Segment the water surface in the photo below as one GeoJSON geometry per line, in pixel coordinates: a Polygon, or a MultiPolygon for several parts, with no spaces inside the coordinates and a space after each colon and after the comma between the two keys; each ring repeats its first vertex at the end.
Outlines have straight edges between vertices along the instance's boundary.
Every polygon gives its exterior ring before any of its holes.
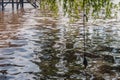
{"type": "MultiPolygon", "coordinates": [[[[82,20],[73,24],[69,24],[65,21],[68,19],[61,19],[61,17],[53,18],[51,13],[46,13],[44,16],[44,13],[40,12],[40,10],[31,9],[28,9],[24,10],[20,10],[13,12],[7,13],[9,12],[0,12],[0,78],[3,80],[76,80],[85,79],[86,75],[83,69],[82,60],[83,51],[84,47],[83,45],[84,41],[83,36],[83,31],[82,20]]],[[[95,24],[87,25],[86,30],[86,52],[90,53],[101,54],[115,54],[119,55],[120,35],[119,36],[120,30],[120,25],[119,21],[113,20],[114,21],[102,22],[99,21],[99,25],[97,22],[95,24]]],[[[90,65],[89,69],[91,70],[97,66],[91,66],[92,59],[88,58],[90,65]]],[[[88,78],[92,77],[92,76],[88,74],[88,78]]],[[[87,72],[91,74],[94,72],[90,71],[92,72],[87,72]]],[[[92,60],[96,60],[96,58],[92,60]]]]}

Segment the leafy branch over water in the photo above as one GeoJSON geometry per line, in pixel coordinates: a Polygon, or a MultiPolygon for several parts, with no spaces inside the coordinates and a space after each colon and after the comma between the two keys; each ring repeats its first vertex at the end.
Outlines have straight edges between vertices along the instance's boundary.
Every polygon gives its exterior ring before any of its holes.
{"type": "Polygon", "coordinates": [[[104,15],[104,18],[111,18],[114,13],[114,16],[117,12],[118,9],[119,11],[120,5],[120,1],[119,4],[115,4],[110,0],[41,0],[40,7],[41,5],[41,9],[46,10],[46,9],[53,12],[57,14],[59,10],[59,7],[62,6],[62,7],[64,14],[68,14],[70,18],[71,17],[78,18],[80,17],[79,14],[82,13],[84,8],[83,7],[83,1],[85,5],[85,7],[84,5],[86,13],[88,16],[94,16],[92,17],[97,18],[101,17],[101,14],[104,15]],[[60,5],[58,5],[59,3],[60,5]]]}

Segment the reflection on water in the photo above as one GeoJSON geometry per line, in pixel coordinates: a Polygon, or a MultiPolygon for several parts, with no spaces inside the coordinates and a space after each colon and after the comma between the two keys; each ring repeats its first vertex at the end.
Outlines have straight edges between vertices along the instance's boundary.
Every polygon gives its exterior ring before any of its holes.
{"type": "MultiPolygon", "coordinates": [[[[19,11],[10,13],[6,12],[1,12],[0,15],[0,74],[1,78],[6,78],[1,80],[15,80],[15,79],[19,80],[34,79],[32,78],[36,76],[32,74],[40,71],[40,70],[37,66],[37,65],[32,62],[32,61],[36,60],[33,58],[35,58],[33,54],[34,54],[34,48],[35,46],[32,40],[31,42],[32,36],[39,30],[35,30],[31,25],[25,25],[30,22],[31,19],[27,19],[30,14],[32,15],[35,13],[30,13],[32,12],[28,10],[26,14],[26,12],[22,10],[19,11]],[[32,34],[33,32],[34,34],[32,34]]],[[[33,24],[35,24],[34,21],[33,24]]]]}
{"type": "MultiPolygon", "coordinates": [[[[86,74],[83,69],[82,62],[83,40],[83,30],[81,23],[77,23],[73,24],[65,25],[61,23],[61,19],[57,18],[52,18],[49,13],[46,17],[41,13],[37,10],[31,9],[29,9],[25,11],[20,11],[9,13],[5,12],[1,12],[0,15],[0,78],[3,80],[56,80],[78,80],[83,79],[87,77],[88,78],[92,77],[91,74],[86,74]]],[[[120,45],[119,41],[120,41],[119,37],[120,37],[119,33],[120,31],[119,26],[119,22],[118,22],[112,21],[114,22],[109,22],[108,25],[102,23],[102,25],[92,25],[87,27],[87,43],[86,48],[88,53],[105,54],[109,54],[113,55],[114,54],[119,55],[119,49],[120,51],[119,45],[120,45]]],[[[90,63],[91,59],[88,58],[90,63]]]]}

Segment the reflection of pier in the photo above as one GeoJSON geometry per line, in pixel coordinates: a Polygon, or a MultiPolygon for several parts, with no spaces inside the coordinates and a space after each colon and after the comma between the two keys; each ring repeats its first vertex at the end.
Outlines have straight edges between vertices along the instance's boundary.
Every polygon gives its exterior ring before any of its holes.
{"type": "Polygon", "coordinates": [[[0,0],[0,6],[2,9],[3,11],[7,5],[7,4],[11,4],[12,5],[12,9],[14,9],[15,4],[16,6],[17,10],[20,6],[20,8],[24,8],[24,4],[27,3],[31,4],[33,7],[37,8],[38,7],[37,2],[38,4],[38,0],[0,0]]]}

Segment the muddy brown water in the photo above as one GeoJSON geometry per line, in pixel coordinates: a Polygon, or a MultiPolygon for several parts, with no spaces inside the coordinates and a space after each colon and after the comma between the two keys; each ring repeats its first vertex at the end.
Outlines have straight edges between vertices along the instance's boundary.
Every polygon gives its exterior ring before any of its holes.
{"type": "MultiPolygon", "coordinates": [[[[86,78],[86,74],[85,74],[83,69],[81,55],[78,50],[82,51],[83,49],[83,29],[80,24],[82,23],[80,22],[76,22],[75,24],[67,25],[61,22],[61,18],[55,18],[51,17],[51,13],[47,13],[47,15],[43,16],[44,14],[40,12],[40,10],[31,9],[27,9],[25,10],[20,10],[13,12],[0,12],[0,80],[81,80],[86,78]]],[[[119,40],[120,27],[119,29],[120,24],[116,21],[112,21],[114,22],[109,22],[109,25],[106,25],[108,22],[104,23],[100,22],[105,25],[100,24],[96,25],[88,25],[87,30],[87,44],[86,48],[88,52],[104,54],[108,54],[119,53],[119,48],[120,42],[119,44],[120,38],[119,40]],[[107,51],[101,48],[101,46],[105,46],[110,47],[107,51]]],[[[89,79],[92,75],[88,75],[89,79]]]]}

